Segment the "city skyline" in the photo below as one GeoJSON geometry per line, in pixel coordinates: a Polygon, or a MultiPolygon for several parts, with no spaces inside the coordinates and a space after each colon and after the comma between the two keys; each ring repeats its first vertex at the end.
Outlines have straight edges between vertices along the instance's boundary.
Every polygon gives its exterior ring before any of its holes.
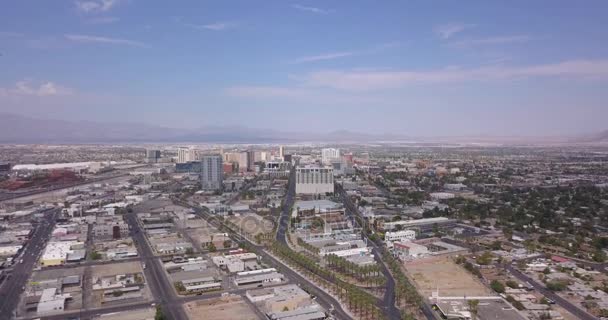
{"type": "Polygon", "coordinates": [[[419,136],[471,135],[522,136],[561,136],[596,133],[608,129],[602,119],[608,118],[605,87],[608,74],[608,47],[604,44],[608,31],[604,26],[606,4],[600,1],[578,7],[566,2],[511,2],[509,6],[479,1],[468,6],[442,3],[442,10],[436,10],[437,3],[407,4],[394,2],[349,4],[322,1],[205,3],[191,1],[175,6],[157,2],[97,0],[91,1],[17,2],[0,13],[0,69],[0,111],[38,118],[109,123],[132,122],[182,129],[210,126],[239,126],[293,132],[346,130],[365,133],[419,136]]]}

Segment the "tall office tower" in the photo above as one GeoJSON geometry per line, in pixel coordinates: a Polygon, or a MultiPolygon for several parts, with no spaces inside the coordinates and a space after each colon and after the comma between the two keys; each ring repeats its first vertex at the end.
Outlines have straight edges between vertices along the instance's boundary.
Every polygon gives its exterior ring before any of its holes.
{"type": "Polygon", "coordinates": [[[203,155],[201,161],[202,166],[201,179],[202,190],[221,190],[223,182],[223,165],[222,156],[218,154],[219,155],[203,155]]]}
{"type": "Polygon", "coordinates": [[[340,150],[335,148],[326,148],[322,149],[322,161],[324,164],[328,164],[335,160],[339,160],[340,158],[340,150]]]}
{"type": "Polygon", "coordinates": [[[250,150],[248,151],[247,152],[247,171],[254,171],[255,155],[255,151],[250,150]]]}
{"type": "Polygon", "coordinates": [[[158,163],[161,157],[161,151],[156,149],[147,149],[146,152],[146,156],[145,161],[148,163],[158,163]]]}
{"type": "Polygon", "coordinates": [[[279,157],[282,159],[284,156],[284,146],[280,145],[282,146],[279,146],[279,157]]]}

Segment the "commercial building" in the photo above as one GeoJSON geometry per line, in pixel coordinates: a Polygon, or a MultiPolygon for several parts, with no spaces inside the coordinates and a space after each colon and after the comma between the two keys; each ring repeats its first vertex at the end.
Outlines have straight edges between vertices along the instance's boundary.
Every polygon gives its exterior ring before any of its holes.
{"type": "Polygon", "coordinates": [[[326,167],[309,166],[305,167],[300,167],[296,168],[296,194],[317,194],[334,193],[334,184],[333,169],[326,167]]]}
{"type": "Polygon", "coordinates": [[[322,161],[324,164],[328,164],[336,160],[340,160],[340,150],[335,148],[325,148],[323,149],[322,150],[322,161]]]}
{"type": "Polygon", "coordinates": [[[101,223],[95,224],[93,227],[93,234],[95,239],[117,239],[126,238],[129,233],[129,225],[122,221],[104,221],[101,223]]]}
{"type": "Polygon", "coordinates": [[[344,208],[342,204],[338,203],[328,200],[303,200],[301,201],[296,201],[293,207],[292,217],[305,216],[309,216],[321,214],[333,214],[335,213],[340,214],[344,214],[344,208]]]}
{"type": "Polygon", "coordinates": [[[64,311],[67,299],[71,298],[71,294],[57,294],[57,288],[48,288],[43,290],[39,301],[36,310],[38,314],[42,314],[55,313],[64,311]]]}
{"type": "Polygon", "coordinates": [[[200,161],[191,161],[187,162],[181,163],[176,163],[175,168],[175,172],[178,173],[201,173],[202,171],[202,162],[200,161]]]}
{"type": "Polygon", "coordinates": [[[430,197],[434,200],[445,200],[454,198],[456,196],[452,193],[442,192],[436,192],[434,193],[430,193],[430,197]]]}
{"type": "Polygon", "coordinates": [[[76,241],[56,241],[54,242],[49,242],[45,250],[40,259],[40,264],[43,266],[53,266],[65,264],[68,259],[68,255],[75,253],[75,251],[84,248],[84,243],[76,241]]]}
{"type": "Polygon", "coordinates": [[[410,220],[404,220],[387,222],[381,223],[380,227],[385,230],[393,230],[398,227],[406,229],[411,229],[428,230],[432,229],[435,225],[444,227],[446,226],[455,224],[455,220],[444,217],[438,217],[434,218],[429,218],[410,220]]]}
{"type": "Polygon", "coordinates": [[[184,163],[196,161],[200,160],[202,155],[202,151],[197,149],[183,147],[179,147],[181,148],[178,148],[177,157],[177,163],[184,163]]]}
{"type": "Polygon", "coordinates": [[[221,190],[223,183],[223,163],[221,155],[203,155],[201,161],[202,165],[201,180],[202,189],[207,190],[221,190]]]}
{"type": "Polygon", "coordinates": [[[9,163],[0,163],[0,172],[7,172],[11,170],[11,164],[9,163]]]}
{"type": "Polygon", "coordinates": [[[255,151],[250,150],[246,152],[247,156],[247,171],[254,171],[255,155],[255,151]]]}
{"type": "Polygon", "coordinates": [[[403,231],[390,232],[386,232],[385,235],[385,241],[387,245],[388,248],[392,247],[393,242],[398,242],[411,241],[416,239],[416,232],[413,230],[401,230],[403,231]]]}
{"type": "Polygon", "coordinates": [[[256,285],[268,283],[275,283],[283,281],[284,277],[281,273],[275,272],[267,272],[269,273],[254,274],[252,275],[238,276],[234,279],[234,283],[238,286],[249,285],[256,285]]]}
{"type": "Polygon", "coordinates": [[[265,163],[264,173],[268,174],[269,176],[273,178],[282,177],[288,177],[290,172],[291,167],[291,163],[290,162],[278,161],[271,161],[265,163]]]}
{"type": "Polygon", "coordinates": [[[161,157],[161,151],[156,149],[147,149],[146,152],[146,159],[145,159],[147,163],[158,163],[161,157]]]}
{"type": "Polygon", "coordinates": [[[405,260],[412,258],[420,257],[420,256],[428,254],[429,252],[428,248],[425,246],[411,242],[394,242],[393,253],[398,259],[405,260]]]}

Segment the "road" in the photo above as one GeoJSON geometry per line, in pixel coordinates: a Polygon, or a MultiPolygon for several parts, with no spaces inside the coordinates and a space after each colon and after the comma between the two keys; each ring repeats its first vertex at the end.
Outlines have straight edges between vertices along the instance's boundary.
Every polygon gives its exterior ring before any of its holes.
{"type": "MultiPolygon", "coordinates": [[[[433,320],[438,318],[438,314],[432,310],[431,306],[429,304],[426,300],[427,299],[423,299],[423,302],[420,308],[422,312],[428,320],[433,320]]],[[[382,192],[383,196],[389,198],[391,194],[389,190],[383,186],[378,184],[373,181],[368,181],[371,183],[382,192]]],[[[349,205],[354,206],[348,197],[347,198],[348,200],[351,204],[349,205]]],[[[380,246],[383,249],[384,251],[384,247],[380,246]]],[[[343,194],[344,197],[347,194],[343,194]]],[[[374,245],[376,245],[375,242],[374,245]]]]}
{"type": "Polygon", "coordinates": [[[16,259],[10,278],[6,279],[0,288],[0,319],[8,319],[14,316],[19,303],[19,300],[27,281],[31,275],[41,253],[44,248],[46,243],[50,237],[52,231],[55,224],[56,215],[59,213],[59,209],[53,209],[45,212],[44,216],[35,228],[30,240],[26,245],[20,257],[16,259]]]}
{"type": "Polygon", "coordinates": [[[288,185],[288,189],[283,206],[280,217],[279,218],[277,231],[276,238],[281,244],[287,245],[286,235],[290,221],[291,209],[294,203],[295,199],[295,169],[291,169],[288,185]]]}
{"type": "MultiPolygon", "coordinates": [[[[386,284],[385,293],[383,299],[383,305],[388,319],[394,319],[396,320],[401,319],[400,311],[395,305],[395,282],[394,278],[388,269],[388,267],[382,259],[384,252],[384,248],[369,239],[365,233],[363,226],[359,226],[361,229],[361,234],[362,236],[372,248],[372,252],[377,263],[386,279],[386,284]]],[[[336,185],[336,189],[341,198],[346,210],[346,214],[351,217],[354,225],[358,224],[357,220],[352,217],[355,215],[361,219],[361,221],[365,221],[356,207],[343,189],[338,185],[336,185]]]]}
{"type": "MultiPolygon", "coordinates": [[[[196,214],[208,221],[211,225],[218,229],[223,228],[231,231],[231,233],[237,242],[246,244],[252,249],[252,251],[275,267],[279,267],[281,272],[292,282],[300,285],[306,288],[309,292],[317,297],[316,301],[327,310],[333,309],[333,314],[336,319],[352,319],[343,309],[339,302],[333,297],[318,288],[314,284],[304,277],[266,252],[264,247],[257,244],[239,235],[235,230],[231,230],[228,226],[222,224],[216,217],[209,214],[207,210],[197,206],[193,206],[185,201],[176,200],[177,203],[183,206],[189,207],[195,210],[196,214]]],[[[295,198],[295,170],[292,170],[285,203],[280,220],[277,235],[277,239],[282,236],[283,243],[285,243],[285,234],[288,223],[289,209],[295,198]]]]}
{"type": "Polygon", "coordinates": [[[160,260],[155,257],[140,227],[135,213],[128,213],[125,218],[131,229],[132,235],[138,249],[140,260],[144,262],[146,267],[144,271],[148,285],[154,298],[161,306],[164,313],[169,319],[176,320],[186,320],[188,319],[181,305],[182,303],[175,293],[173,286],[167,278],[160,260]]]}
{"type": "Polygon", "coordinates": [[[531,285],[539,292],[549,299],[553,300],[558,305],[566,310],[575,316],[579,319],[584,320],[594,320],[599,319],[584,311],[558,295],[551,291],[546,288],[545,286],[538,283],[531,278],[521,272],[510,265],[504,265],[505,269],[507,270],[520,281],[531,285]]]}

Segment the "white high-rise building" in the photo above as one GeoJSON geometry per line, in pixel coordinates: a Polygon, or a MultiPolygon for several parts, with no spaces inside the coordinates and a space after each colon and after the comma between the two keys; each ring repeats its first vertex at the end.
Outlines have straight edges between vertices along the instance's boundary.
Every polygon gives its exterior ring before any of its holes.
{"type": "Polygon", "coordinates": [[[207,190],[221,190],[223,183],[223,161],[221,155],[203,155],[201,161],[202,165],[201,176],[201,181],[202,189],[207,190]]]}
{"type": "Polygon", "coordinates": [[[296,194],[317,194],[334,193],[334,184],[333,169],[330,167],[306,166],[308,167],[300,167],[296,168],[296,194]]]}
{"type": "Polygon", "coordinates": [[[184,147],[180,147],[179,149],[178,147],[177,163],[183,163],[202,160],[201,159],[202,155],[202,151],[198,149],[188,148],[184,147]]]}
{"type": "Polygon", "coordinates": [[[324,164],[328,164],[332,162],[332,161],[339,160],[340,158],[340,150],[336,148],[325,148],[323,149],[322,150],[322,161],[324,164]]]}
{"type": "Polygon", "coordinates": [[[280,145],[282,146],[279,146],[279,156],[282,160],[284,156],[284,146],[280,145]]]}

